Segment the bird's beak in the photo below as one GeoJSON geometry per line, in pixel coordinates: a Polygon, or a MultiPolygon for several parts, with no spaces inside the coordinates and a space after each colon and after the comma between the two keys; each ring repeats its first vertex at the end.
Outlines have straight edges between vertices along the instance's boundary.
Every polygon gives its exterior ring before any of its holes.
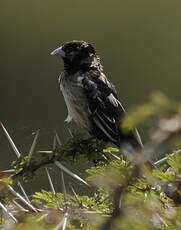
{"type": "Polygon", "coordinates": [[[60,55],[61,57],[65,57],[65,53],[62,49],[62,46],[58,48],[51,52],[51,55],[60,55]]]}

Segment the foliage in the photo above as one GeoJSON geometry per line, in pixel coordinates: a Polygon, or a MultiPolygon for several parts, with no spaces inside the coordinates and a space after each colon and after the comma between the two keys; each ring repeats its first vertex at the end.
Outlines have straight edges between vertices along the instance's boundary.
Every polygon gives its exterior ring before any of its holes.
{"type": "MultiPolygon", "coordinates": [[[[0,191],[0,200],[1,216],[0,225],[3,229],[24,230],[35,229],[39,230],[44,229],[67,229],[112,230],[126,229],[130,230],[175,229],[173,230],[181,229],[181,157],[180,150],[166,155],[166,158],[156,162],[151,167],[147,160],[148,155],[154,159],[154,155],[162,148],[169,145],[173,146],[173,140],[180,138],[181,128],[181,120],[179,103],[171,103],[162,93],[158,92],[151,96],[150,103],[130,112],[123,123],[126,131],[142,121],[154,122],[145,143],[145,149],[141,152],[135,153],[135,156],[129,159],[119,153],[119,149],[110,146],[106,148],[106,144],[100,141],[85,141],[82,135],[75,135],[62,145],[56,144],[51,151],[40,152],[38,156],[32,156],[20,157],[11,164],[16,171],[10,177],[5,173],[1,172],[0,191]],[[11,182],[15,184],[17,178],[22,177],[29,182],[36,170],[56,161],[68,161],[72,163],[79,162],[82,156],[86,157],[93,165],[84,173],[88,176],[85,180],[89,183],[89,192],[85,192],[82,196],[78,194],[70,184],[69,193],[66,192],[68,181],[64,181],[63,173],[62,172],[63,193],[55,192],[52,184],[51,191],[42,190],[41,192],[35,192],[31,201],[23,204],[23,207],[17,207],[14,201],[18,202],[23,200],[15,191],[12,195],[11,182]]],[[[71,172],[74,178],[79,178],[71,172]]],[[[85,186],[85,191],[88,190],[85,186]]]]}

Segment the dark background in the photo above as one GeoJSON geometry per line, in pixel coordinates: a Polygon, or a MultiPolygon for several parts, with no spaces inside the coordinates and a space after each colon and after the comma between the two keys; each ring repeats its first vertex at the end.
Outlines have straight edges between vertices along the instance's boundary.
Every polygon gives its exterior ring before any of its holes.
{"type": "MultiPolygon", "coordinates": [[[[181,82],[180,75],[181,31],[181,0],[153,0],[149,1],[141,0],[106,0],[102,1],[68,0],[64,1],[56,0],[49,1],[39,0],[28,1],[22,0],[11,1],[0,1],[0,119],[6,127],[15,141],[17,146],[24,155],[28,152],[34,137],[33,133],[40,128],[40,140],[37,149],[46,150],[50,149],[53,139],[53,129],[57,130],[63,142],[68,135],[64,123],[67,111],[59,89],[57,78],[63,66],[60,59],[50,56],[51,51],[68,41],[75,39],[85,40],[93,44],[101,57],[102,62],[106,74],[116,86],[119,95],[123,104],[127,108],[147,101],[149,94],[154,90],[161,90],[174,100],[180,100],[180,86],[181,82]]],[[[2,130],[0,130],[0,152],[1,156],[0,169],[10,168],[9,163],[15,156],[2,130]]],[[[42,185],[37,178],[34,183],[36,189],[45,188],[45,182],[48,178],[42,177],[42,185]]],[[[81,166],[74,166],[73,171],[79,170],[81,166]]]]}

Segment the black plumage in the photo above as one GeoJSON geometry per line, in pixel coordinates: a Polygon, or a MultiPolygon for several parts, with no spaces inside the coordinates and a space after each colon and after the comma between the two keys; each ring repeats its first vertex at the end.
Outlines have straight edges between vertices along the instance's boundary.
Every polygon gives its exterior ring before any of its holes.
{"type": "Polygon", "coordinates": [[[115,89],[111,82],[106,77],[103,72],[103,68],[100,62],[100,59],[92,45],[83,41],[72,41],[53,51],[52,54],[57,54],[61,56],[64,62],[64,69],[59,78],[60,86],[67,106],[68,112],[67,122],[69,122],[73,119],[77,123],[87,129],[90,134],[91,135],[97,138],[105,141],[109,141],[120,147],[123,145],[128,144],[135,149],[142,148],[142,144],[139,136],[136,130],[133,130],[128,133],[123,132],[121,129],[121,122],[125,115],[125,111],[120,102],[115,89]]]}

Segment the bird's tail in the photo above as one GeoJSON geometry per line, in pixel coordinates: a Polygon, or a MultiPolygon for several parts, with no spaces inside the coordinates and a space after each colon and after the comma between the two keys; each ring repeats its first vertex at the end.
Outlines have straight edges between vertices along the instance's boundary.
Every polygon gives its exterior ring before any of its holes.
{"type": "Polygon", "coordinates": [[[125,141],[120,144],[120,152],[124,154],[130,161],[135,162],[146,165],[150,168],[155,168],[155,166],[153,162],[151,161],[149,156],[145,153],[144,146],[142,142],[141,138],[137,129],[136,129],[131,133],[130,133],[128,137],[127,137],[125,141]]]}

